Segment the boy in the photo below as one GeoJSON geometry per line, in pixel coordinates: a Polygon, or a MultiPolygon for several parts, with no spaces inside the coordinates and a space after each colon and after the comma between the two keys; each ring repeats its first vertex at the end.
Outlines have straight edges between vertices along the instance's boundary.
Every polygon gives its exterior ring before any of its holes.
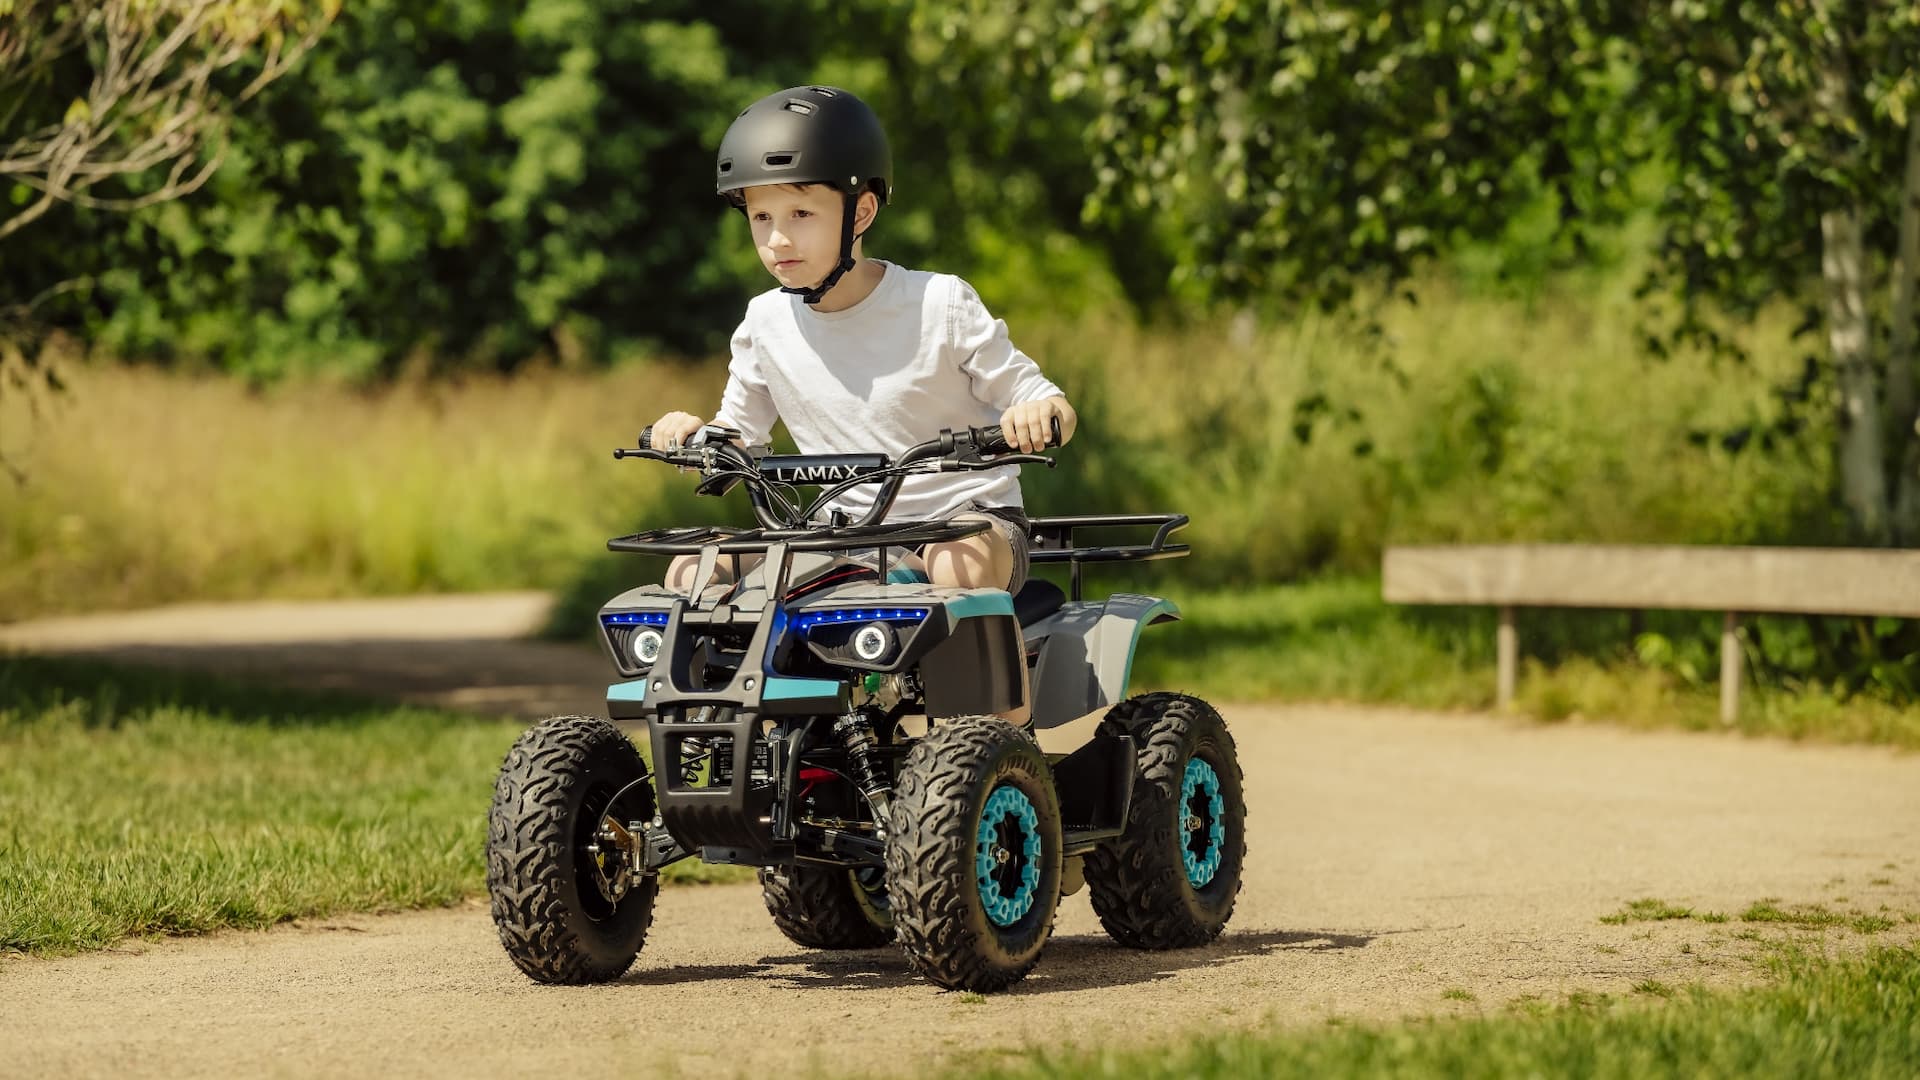
{"type": "MultiPolygon", "coordinates": [[[[717,162],[717,192],[747,217],[761,261],[781,286],[755,297],[733,339],[729,378],[713,423],[738,430],[747,444],[765,443],[777,418],[783,419],[800,453],[899,452],[946,429],[1000,423],[1009,442],[1025,453],[1044,448],[1052,421],[1059,420],[1062,444],[1073,436],[1077,417],[1063,394],[1008,338],[1005,324],[989,314],[971,287],[957,277],[912,270],[862,256],[862,237],[892,193],[890,152],[880,121],[866,104],[844,90],[808,85],[769,95],[740,113],[722,140],[717,162]]],[[[907,478],[888,517],[895,520],[987,519],[991,529],[952,543],[928,545],[919,552],[918,566],[935,585],[1018,590],[1028,574],[1028,536],[1016,466],[984,471],[918,475],[907,478]]],[[[701,418],[676,410],[653,423],[655,446],[676,447],[705,426],[701,418]]],[[[698,560],[683,556],[671,565],[666,584],[690,593],[710,583],[692,581],[698,560]]],[[[857,518],[872,506],[873,490],[857,485],[832,504],[857,518]]]]}

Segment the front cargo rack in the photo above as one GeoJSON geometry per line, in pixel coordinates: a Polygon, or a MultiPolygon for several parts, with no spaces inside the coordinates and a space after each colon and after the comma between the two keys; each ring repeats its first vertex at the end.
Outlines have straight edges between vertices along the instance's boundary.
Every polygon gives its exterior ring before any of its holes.
{"type": "Polygon", "coordinates": [[[729,555],[760,552],[779,544],[792,551],[826,551],[918,546],[930,543],[946,543],[983,532],[990,527],[990,522],[974,521],[924,521],[855,525],[826,525],[786,529],[710,526],[662,528],[609,539],[608,550],[653,555],[698,554],[710,547],[729,555]]]}

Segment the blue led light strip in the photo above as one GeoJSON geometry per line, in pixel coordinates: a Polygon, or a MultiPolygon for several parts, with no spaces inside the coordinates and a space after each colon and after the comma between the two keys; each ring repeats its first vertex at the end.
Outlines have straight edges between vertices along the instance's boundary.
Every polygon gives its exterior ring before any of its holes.
{"type": "Polygon", "coordinates": [[[816,626],[851,623],[880,622],[918,622],[924,620],[928,613],[928,608],[864,608],[860,609],[835,609],[803,613],[795,616],[793,626],[802,633],[816,626]]]}
{"type": "Polygon", "coordinates": [[[610,626],[644,625],[660,627],[668,624],[668,614],[664,612],[642,612],[640,613],[628,613],[610,614],[602,616],[603,624],[610,626]]]}

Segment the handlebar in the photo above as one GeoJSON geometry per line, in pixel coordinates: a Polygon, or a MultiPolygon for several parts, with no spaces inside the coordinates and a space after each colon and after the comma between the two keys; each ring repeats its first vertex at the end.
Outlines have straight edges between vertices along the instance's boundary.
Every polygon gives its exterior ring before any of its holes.
{"type": "MultiPolygon", "coordinates": [[[[922,472],[972,471],[1028,463],[1055,467],[1052,457],[1015,452],[999,425],[943,432],[935,438],[906,449],[895,461],[882,454],[806,455],[773,455],[742,447],[734,441],[739,433],[710,425],[685,444],[668,450],[653,449],[651,424],[640,432],[637,449],[614,449],[615,459],[634,457],[660,461],[703,473],[697,493],[719,495],[745,482],[756,516],[764,527],[784,529],[803,527],[828,500],[859,483],[883,483],[870,511],[853,526],[877,526],[891,508],[907,475],[922,472]],[[825,489],[803,509],[779,490],[803,484],[825,489]]],[[[1059,418],[1053,417],[1048,446],[1058,446],[1062,437],[1059,418]]]]}

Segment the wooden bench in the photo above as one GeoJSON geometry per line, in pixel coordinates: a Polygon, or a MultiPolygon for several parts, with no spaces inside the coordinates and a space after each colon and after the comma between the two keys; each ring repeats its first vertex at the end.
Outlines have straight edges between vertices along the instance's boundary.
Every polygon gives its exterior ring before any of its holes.
{"type": "Polygon", "coordinates": [[[1789,613],[1920,618],[1920,550],[1561,544],[1390,546],[1383,557],[1383,597],[1389,603],[1499,606],[1497,649],[1499,706],[1508,707],[1514,694],[1518,649],[1513,611],[1518,607],[1586,607],[1627,610],[1664,609],[1724,612],[1721,646],[1721,719],[1730,725],[1737,716],[1742,660],[1736,637],[1741,613],[1789,613]]]}

